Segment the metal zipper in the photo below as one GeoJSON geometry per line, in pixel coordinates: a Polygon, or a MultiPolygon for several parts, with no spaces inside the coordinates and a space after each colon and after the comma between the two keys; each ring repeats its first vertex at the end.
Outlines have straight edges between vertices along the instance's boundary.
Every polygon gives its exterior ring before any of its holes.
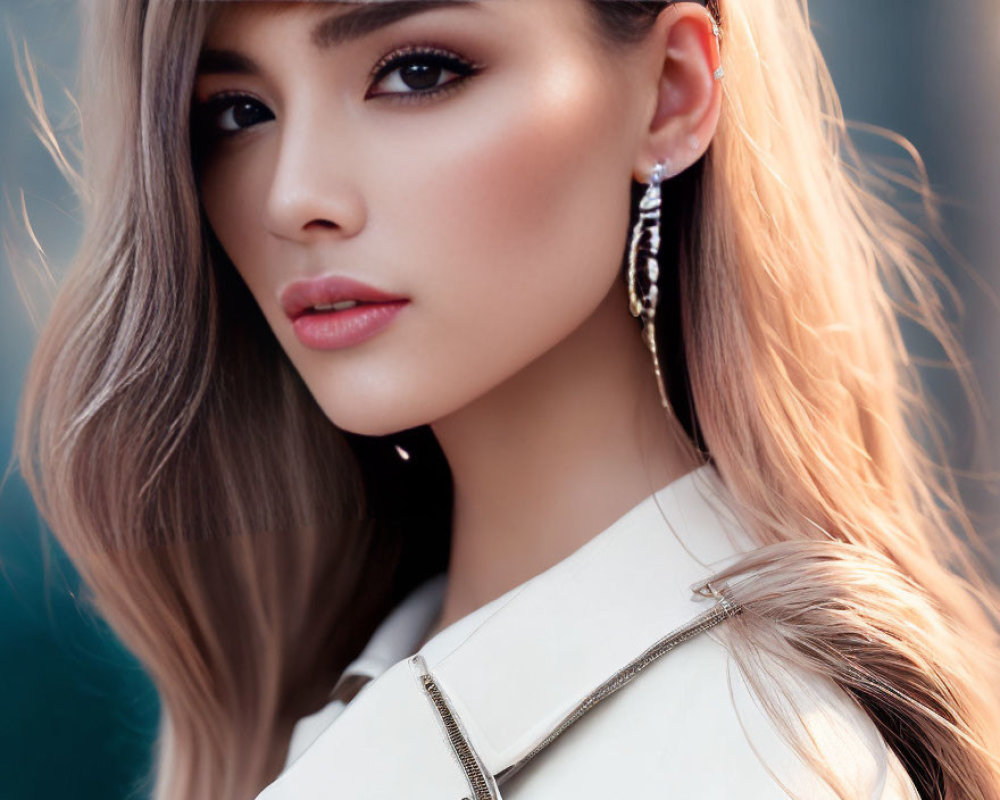
{"type": "Polygon", "coordinates": [[[484,767],[461,728],[457,718],[433,677],[427,669],[422,657],[418,655],[411,660],[422,669],[420,677],[425,691],[435,708],[441,720],[453,749],[464,771],[472,792],[471,798],[465,798],[461,800],[502,800],[494,779],[484,767]]]}
{"type": "Polygon", "coordinates": [[[438,714],[453,749],[463,769],[473,794],[461,800],[502,800],[498,786],[518,772],[532,759],[546,748],[567,729],[595,706],[630,682],[645,668],[671,650],[688,640],[743,611],[742,606],[731,603],[723,594],[715,593],[719,600],[717,604],[659,640],[584,698],[557,726],[550,734],[522,758],[493,776],[486,770],[463,731],[457,718],[419,653],[412,658],[412,663],[418,666],[423,687],[438,714]]]}
{"type": "Polygon", "coordinates": [[[533,758],[547,747],[567,729],[595,706],[630,682],[640,672],[663,655],[689,639],[742,612],[742,606],[733,604],[724,595],[719,595],[719,603],[659,640],[598,687],[579,703],[548,736],[521,759],[497,773],[495,779],[500,785],[520,770],[533,758]]]}

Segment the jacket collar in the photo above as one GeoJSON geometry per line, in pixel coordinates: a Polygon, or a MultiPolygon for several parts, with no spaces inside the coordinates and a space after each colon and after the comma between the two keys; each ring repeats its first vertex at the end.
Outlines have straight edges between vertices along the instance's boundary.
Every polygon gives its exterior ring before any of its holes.
{"type": "MultiPolygon", "coordinates": [[[[425,777],[428,797],[468,796],[468,784],[442,731],[442,712],[432,713],[427,691],[429,678],[489,781],[523,762],[594,690],[655,643],[718,605],[716,599],[695,591],[728,562],[757,546],[730,509],[728,491],[712,465],[707,463],[653,493],[564,560],[434,636],[413,656],[399,661],[366,686],[302,756],[260,797],[274,800],[330,795],[381,798],[399,791],[416,798],[412,774],[397,778],[393,768],[360,775],[369,759],[366,742],[376,738],[384,756],[394,759],[401,775],[409,763],[425,777]]],[[[495,797],[488,792],[472,796],[495,797]]]]}
{"type": "Polygon", "coordinates": [[[568,557],[514,590],[461,643],[453,644],[453,637],[433,637],[418,653],[446,691],[487,769],[495,776],[525,756],[597,686],[659,639],[706,611],[716,601],[694,591],[727,562],[756,546],[726,506],[726,489],[713,466],[705,463],[645,499],[568,557]],[[503,693],[504,702],[497,702],[497,692],[503,693]]]}

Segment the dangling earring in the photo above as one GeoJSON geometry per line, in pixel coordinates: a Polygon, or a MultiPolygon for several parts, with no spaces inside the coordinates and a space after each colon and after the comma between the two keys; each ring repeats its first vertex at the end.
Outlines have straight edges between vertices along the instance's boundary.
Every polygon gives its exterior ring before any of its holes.
{"type": "Polygon", "coordinates": [[[639,204],[639,217],[632,231],[629,251],[628,270],[629,305],[632,316],[642,319],[643,329],[642,336],[652,356],[654,372],[663,408],[672,411],[665,389],[659,362],[655,333],[655,318],[659,292],[657,284],[659,269],[657,258],[660,245],[660,214],[662,203],[661,184],[665,175],[665,164],[659,161],[653,169],[647,189],[639,204]],[[642,256],[648,292],[640,296],[637,283],[637,271],[641,248],[647,252],[642,256]],[[648,235],[648,243],[643,248],[643,238],[648,235]]]}

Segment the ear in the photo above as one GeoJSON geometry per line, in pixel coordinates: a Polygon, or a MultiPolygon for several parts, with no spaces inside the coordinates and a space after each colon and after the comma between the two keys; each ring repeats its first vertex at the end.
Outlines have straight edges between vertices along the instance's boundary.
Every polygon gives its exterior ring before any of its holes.
{"type": "Polygon", "coordinates": [[[694,3],[680,2],[671,4],[660,14],[647,40],[653,73],[651,85],[655,96],[651,98],[652,113],[642,139],[634,169],[636,181],[646,183],[655,164],[663,161],[666,165],[666,178],[682,172],[703,156],[714,134],[719,120],[722,96],[721,82],[714,73],[721,65],[718,39],[713,30],[713,18],[706,8],[694,3]]]}

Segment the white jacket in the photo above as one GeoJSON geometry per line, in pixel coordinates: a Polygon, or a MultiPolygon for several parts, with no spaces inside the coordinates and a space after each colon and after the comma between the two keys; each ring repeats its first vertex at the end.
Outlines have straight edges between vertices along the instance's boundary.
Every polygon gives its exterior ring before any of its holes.
{"type": "MultiPolygon", "coordinates": [[[[296,726],[285,769],[257,800],[487,800],[591,800],[636,797],[763,800],[790,796],[813,800],[837,796],[789,747],[750,689],[725,646],[725,622],[736,610],[723,600],[692,592],[728,560],[756,546],[725,505],[726,489],[712,465],[704,465],[654,493],[564,560],[438,633],[413,653],[440,607],[444,575],[425,583],[384,621],[365,650],[344,674],[372,678],[347,705],[338,699],[296,726]]],[[[918,800],[912,782],[867,715],[832,681],[772,664],[797,707],[820,756],[849,787],[849,798],[918,800]]]]}

